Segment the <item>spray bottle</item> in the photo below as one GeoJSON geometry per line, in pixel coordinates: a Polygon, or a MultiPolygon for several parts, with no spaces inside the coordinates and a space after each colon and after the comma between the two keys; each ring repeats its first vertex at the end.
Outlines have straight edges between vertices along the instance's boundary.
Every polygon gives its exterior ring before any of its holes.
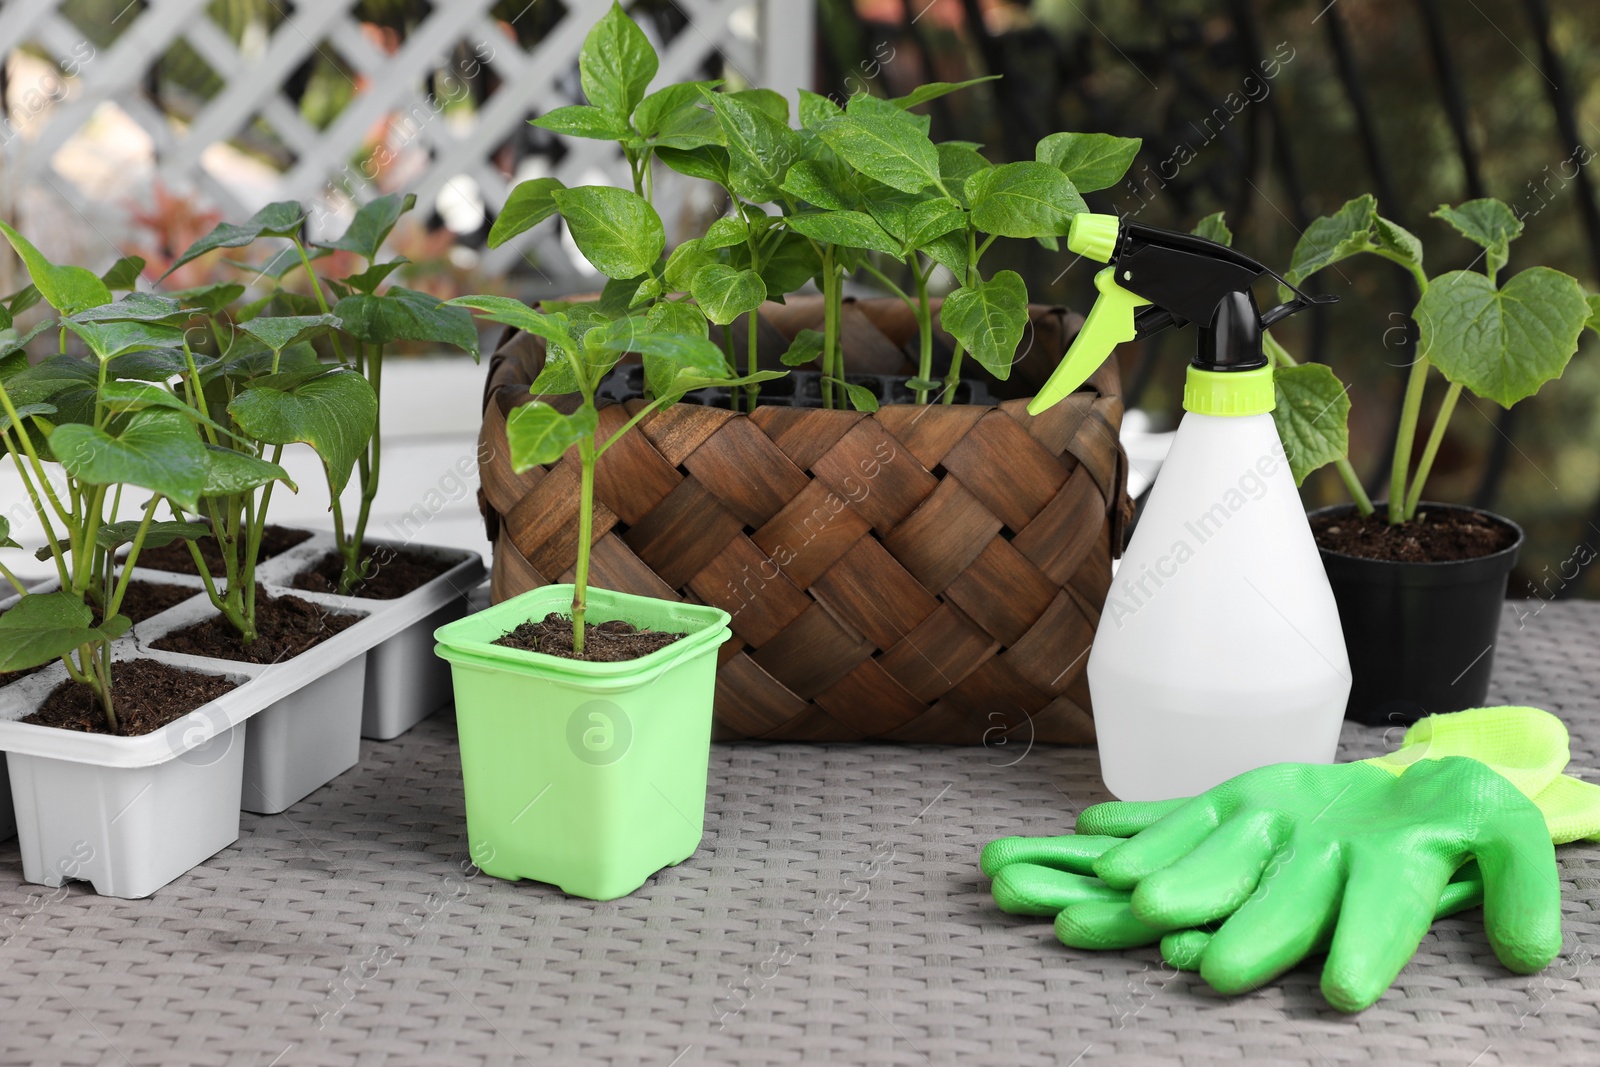
{"type": "Polygon", "coordinates": [[[1243,771],[1278,762],[1330,763],[1334,756],[1351,680],[1338,612],[1271,412],[1276,404],[1272,370],[1261,346],[1264,329],[1321,299],[1296,293],[1290,301],[1261,313],[1251,288],[1275,272],[1226,245],[1087,212],[1073,218],[1067,247],[1088,258],[1111,264],[1094,279],[1100,295],[1066,357],[1028,408],[1036,415],[1077,389],[1118,344],[1173,326],[1196,325],[1199,345],[1187,372],[1182,423],[1130,540],[1104,606],[1087,668],[1104,782],[1113,795],[1129,801],[1193,796],[1243,771]]]}

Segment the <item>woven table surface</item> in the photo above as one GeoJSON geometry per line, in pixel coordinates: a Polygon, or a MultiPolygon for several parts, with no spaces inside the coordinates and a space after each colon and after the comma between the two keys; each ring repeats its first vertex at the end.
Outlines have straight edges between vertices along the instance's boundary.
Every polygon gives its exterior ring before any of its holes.
{"type": "MultiPolygon", "coordinates": [[[[434,1065],[951,1064],[1401,1063],[1479,1065],[1600,1063],[1600,848],[1577,844],[1559,849],[1566,937],[1563,956],[1539,976],[1513,976],[1494,960],[1476,909],[1438,923],[1388,995],[1364,1014],[1344,1017],[1321,1001],[1316,966],[1304,966],[1257,994],[1231,999],[1163,966],[1154,948],[1101,954],[1067,950],[1054,941],[1049,923],[999,914],[975,865],[980,845],[999,835],[1064,833],[1081,807],[1106,798],[1092,749],[727,744],[714,748],[706,835],[700,851],[629,898],[604,904],[568,899],[549,886],[497,882],[469,867],[453,719],[444,712],[393,743],[363,742],[361,765],[280,817],[245,816],[239,842],[145,901],[102,899],[80,885],[54,890],[23,884],[14,840],[0,847],[0,1064],[434,1065]]],[[[1518,621],[1508,608],[1490,701],[1539,705],[1564,717],[1573,734],[1571,772],[1600,781],[1600,605],[1560,603],[1518,621]]],[[[1359,758],[1393,746],[1400,733],[1346,725],[1341,757],[1359,758]]]]}

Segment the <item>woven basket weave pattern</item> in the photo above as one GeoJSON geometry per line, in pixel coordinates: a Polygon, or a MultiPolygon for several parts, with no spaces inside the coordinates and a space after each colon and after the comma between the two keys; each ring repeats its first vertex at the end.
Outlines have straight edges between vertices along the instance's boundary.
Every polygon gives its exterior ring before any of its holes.
{"type": "MultiPolygon", "coordinates": [[[[763,407],[750,415],[683,403],[651,416],[598,461],[591,582],[647,596],[711,603],[731,613],[734,637],[721,648],[716,703],[717,737],[825,741],[867,739],[974,744],[1014,740],[1084,744],[1094,738],[1084,668],[1128,512],[1125,456],[1117,441],[1122,409],[1115,369],[1109,362],[1084,389],[1040,417],[1027,416],[1023,399],[993,406],[888,406],[872,415],[849,411],[763,407]]],[[[535,341],[505,344],[491,365],[481,449],[482,503],[495,551],[492,591],[497,601],[549,582],[570,581],[575,563],[579,475],[575,457],[517,475],[505,448],[505,420],[543,364],[535,341]]],[[[601,408],[601,436],[615,432],[643,401],[601,408]]],[[[805,309],[791,306],[781,318],[787,333],[805,324],[805,309]]]]}

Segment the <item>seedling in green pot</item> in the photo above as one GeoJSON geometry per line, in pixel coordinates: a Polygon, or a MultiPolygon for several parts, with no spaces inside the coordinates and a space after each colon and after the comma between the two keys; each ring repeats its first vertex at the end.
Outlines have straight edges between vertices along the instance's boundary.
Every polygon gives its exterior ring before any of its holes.
{"type": "Polygon", "coordinates": [[[592,546],[596,462],[627,433],[652,414],[680,400],[687,392],[712,386],[735,387],[779,377],[785,372],[765,371],[740,377],[729,376],[722,351],[709,340],[703,319],[679,304],[665,304],[645,316],[632,316],[585,328],[584,320],[573,321],[563,312],[543,314],[514,299],[488,295],[461,297],[446,303],[476,310],[490,320],[524,330],[545,342],[547,362],[529,391],[538,396],[578,395],[578,404],[568,412],[539,400],[515,408],[508,417],[507,435],[512,465],[519,472],[541,465],[557,463],[571,449],[576,448],[581,481],[572,615],[574,655],[584,653],[589,569],[592,546]],[[639,353],[652,398],[610,435],[601,440],[595,394],[602,380],[626,353],[639,353]]]}

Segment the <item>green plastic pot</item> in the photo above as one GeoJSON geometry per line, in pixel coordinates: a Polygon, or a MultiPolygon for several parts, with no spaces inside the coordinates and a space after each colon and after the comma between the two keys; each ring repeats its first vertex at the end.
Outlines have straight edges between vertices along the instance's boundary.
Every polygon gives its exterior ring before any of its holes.
{"type": "Polygon", "coordinates": [[[554,884],[570,895],[603,901],[629,895],[660,869],[683,862],[696,851],[703,833],[717,649],[730,635],[728,614],[718,609],[594,589],[589,592],[588,619],[593,623],[621,619],[643,628],[687,633],[686,637],[647,656],[621,663],[588,663],[491,644],[521,623],[570,609],[573,586],[544,586],[437,629],[435,652],[452,665],[471,859],[484,873],[507,880],[529,879],[554,884]]]}

